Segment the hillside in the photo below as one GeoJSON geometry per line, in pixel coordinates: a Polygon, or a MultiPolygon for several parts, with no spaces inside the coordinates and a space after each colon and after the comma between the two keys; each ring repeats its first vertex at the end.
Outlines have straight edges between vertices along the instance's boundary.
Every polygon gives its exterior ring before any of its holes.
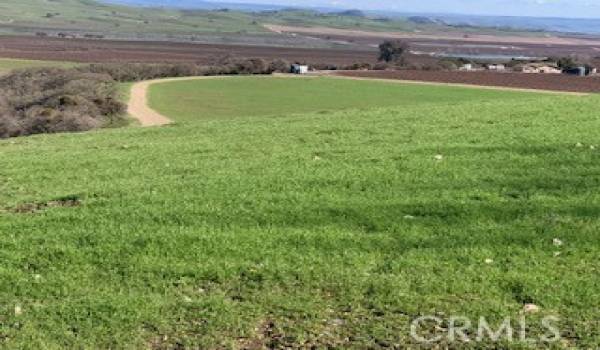
{"type": "MultiPolygon", "coordinates": [[[[291,9],[265,10],[250,12],[219,9],[194,9],[190,10],[171,8],[132,7],[89,0],[5,0],[0,3],[0,34],[25,34],[42,33],[55,36],[59,33],[82,37],[87,35],[91,37],[156,39],[214,41],[239,41],[241,37],[270,39],[285,36],[266,29],[263,25],[272,24],[295,26],[327,27],[345,29],[357,29],[382,33],[391,31],[414,32],[459,32],[464,29],[458,29],[438,23],[422,23],[401,18],[392,19],[379,16],[366,15],[356,11],[349,11],[334,13],[326,13],[313,10],[297,10],[291,9]]],[[[479,28],[481,33],[501,34],[503,32],[493,29],[487,30],[479,28]]],[[[320,42],[315,37],[309,40],[320,42]]],[[[468,28],[472,31],[476,28],[468,28]]]]}
{"type": "MultiPolygon", "coordinates": [[[[496,328],[508,316],[517,326],[525,304],[537,304],[539,313],[527,315],[527,337],[535,340],[545,333],[540,320],[547,316],[558,317],[562,341],[555,348],[594,348],[600,341],[597,325],[599,299],[598,190],[600,121],[597,117],[598,97],[561,96],[446,87],[431,88],[372,82],[338,81],[334,93],[309,95],[315,110],[295,114],[286,93],[275,100],[282,80],[271,86],[272,95],[249,101],[228,98],[227,94],[240,94],[236,81],[197,81],[196,91],[218,87],[224,94],[213,93],[209,100],[230,114],[192,118],[188,111],[179,111],[181,99],[153,101],[177,123],[162,128],[123,128],[79,134],[48,135],[0,141],[0,241],[2,260],[0,292],[3,306],[0,346],[9,349],[211,349],[314,348],[360,349],[419,348],[409,329],[412,319],[424,315],[467,317],[476,321],[483,317],[496,328]],[[353,108],[360,91],[402,96],[399,106],[353,108]],[[281,107],[266,113],[264,103],[281,107]]],[[[546,348],[547,343],[484,340],[468,344],[479,349],[546,348]]],[[[192,90],[188,96],[202,109],[202,100],[187,83],[159,86],[164,90],[192,90]]],[[[288,90],[313,91],[318,81],[289,80],[288,90]]],[[[464,349],[466,344],[440,342],[439,348],[464,349]]],[[[422,332],[440,332],[433,324],[422,332]]]]}

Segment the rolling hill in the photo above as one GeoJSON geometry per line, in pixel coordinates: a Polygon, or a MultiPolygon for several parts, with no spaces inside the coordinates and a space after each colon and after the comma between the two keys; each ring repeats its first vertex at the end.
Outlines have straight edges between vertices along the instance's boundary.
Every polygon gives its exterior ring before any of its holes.
{"type": "MultiPolygon", "coordinates": [[[[466,345],[481,349],[513,349],[546,348],[547,343],[530,343],[546,333],[540,320],[547,316],[558,317],[562,341],[552,348],[594,348],[600,341],[597,326],[599,296],[598,193],[598,96],[559,96],[514,92],[325,79],[306,80],[239,77],[157,85],[149,101],[176,122],[166,127],[109,129],[80,134],[45,135],[0,141],[0,232],[2,320],[0,346],[9,349],[251,349],[315,348],[358,349],[421,348],[410,334],[411,321],[420,316],[486,318],[494,327],[507,318],[518,324],[525,305],[536,304],[539,312],[526,315],[528,340],[474,341],[466,345]],[[309,111],[288,97],[287,91],[300,91],[307,95],[309,111]],[[260,79],[255,100],[243,99],[245,87],[260,79]],[[381,96],[377,106],[361,103],[360,96],[381,96]],[[200,91],[205,91],[215,113],[207,113],[200,91]],[[181,110],[180,91],[184,92],[189,110],[181,110]],[[155,95],[160,92],[177,96],[168,100],[155,95]]],[[[465,349],[465,342],[441,342],[439,348],[465,349]]],[[[441,331],[433,324],[423,326],[422,333],[441,331]]]]}
{"type": "MultiPolygon", "coordinates": [[[[244,37],[251,38],[262,38],[267,41],[271,38],[286,36],[269,30],[264,25],[270,24],[306,27],[325,27],[343,29],[356,29],[381,33],[390,32],[418,32],[422,33],[457,32],[463,30],[435,22],[422,23],[404,18],[391,18],[383,16],[365,14],[359,11],[324,12],[310,9],[258,8],[251,11],[232,10],[214,6],[198,9],[189,9],[158,7],[137,7],[87,0],[5,0],[0,3],[0,34],[25,34],[56,35],[60,33],[68,36],[143,39],[209,41],[231,42],[244,37]]],[[[486,30],[480,28],[481,33],[502,33],[496,30],[486,30]]],[[[309,41],[319,42],[319,38],[308,38],[309,41]]]]}

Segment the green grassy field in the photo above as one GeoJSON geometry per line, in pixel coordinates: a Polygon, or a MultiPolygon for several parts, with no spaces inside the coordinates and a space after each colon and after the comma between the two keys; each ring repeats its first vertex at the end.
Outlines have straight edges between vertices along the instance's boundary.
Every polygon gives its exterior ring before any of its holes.
{"type": "MultiPolygon", "coordinates": [[[[312,93],[309,100],[316,112],[296,113],[278,79],[259,81],[279,88],[262,101],[279,103],[275,110],[237,98],[240,108],[194,118],[189,110],[169,115],[180,122],[163,128],[122,128],[79,134],[38,136],[0,141],[0,282],[0,343],[6,349],[117,348],[195,348],[205,349],[280,348],[291,344],[303,348],[373,349],[417,345],[409,334],[411,320],[421,315],[484,317],[494,326],[508,316],[517,322],[526,303],[538,304],[540,312],[527,316],[528,336],[535,338],[544,331],[539,319],[557,315],[562,341],[554,344],[507,342],[437,343],[441,348],[595,348],[600,342],[598,323],[600,299],[599,191],[600,151],[589,146],[599,146],[598,97],[559,96],[434,87],[390,85],[402,103],[375,108],[344,109],[356,106],[338,96],[373,96],[374,84],[328,80],[288,81],[293,84],[336,86],[335,99],[344,110],[319,112],[333,107],[330,95],[312,93]],[[252,116],[256,110],[273,116],[252,116]]],[[[206,92],[204,84],[226,84],[222,81],[196,82],[188,88],[206,92]]],[[[248,85],[245,77],[234,82],[248,85]]]]}
{"type": "Polygon", "coordinates": [[[427,85],[399,84],[394,82],[364,81],[339,78],[314,78],[232,77],[224,78],[171,82],[155,84],[150,87],[150,104],[152,108],[178,121],[187,121],[230,118],[244,116],[269,116],[286,115],[292,113],[319,112],[323,113],[343,109],[366,109],[377,107],[402,106],[406,107],[435,104],[446,105],[460,104],[468,101],[475,102],[510,99],[534,98],[538,94],[525,94],[521,92],[467,88],[453,88],[432,84],[427,85]]]}
{"type": "Polygon", "coordinates": [[[32,60],[14,59],[0,58],[0,75],[5,74],[15,69],[31,68],[42,67],[55,67],[68,68],[73,67],[77,64],[74,63],[66,62],[44,61],[32,60]]]}

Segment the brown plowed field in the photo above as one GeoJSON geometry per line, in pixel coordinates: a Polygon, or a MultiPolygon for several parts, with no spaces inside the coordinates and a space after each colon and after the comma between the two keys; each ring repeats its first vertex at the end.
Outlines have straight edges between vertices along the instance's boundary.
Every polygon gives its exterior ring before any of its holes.
{"type": "Polygon", "coordinates": [[[588,77],[580,77],[557,74],[534,74],[512,73],[497,73],[484,71],[478,72],[440,71],[428,71],[400,70],[398,71],[339,71],[334,74],[350,77],[418,81],[445,83],[504,87],[524,89],[533,89],[589,93],[594,92],[600,92],[600,76],[588,77]]]}
{"type": "Polygon", "coordinates": [[[293,61],[312,63],[335,64],[351,64],[357,62],[373,62],[377,57],[377,52],[368,50],[308,49],[300,48],[287,48],[256,46],[203,44],[168,42],[130,41],[71,39],[27,37],[23,36],[0,36],[0,57],[11,58],[85,62],[187,62],[210,63],[221,57],[228,55],[239,57],[246,57],[272,59],[281,58],[293,61]]]}

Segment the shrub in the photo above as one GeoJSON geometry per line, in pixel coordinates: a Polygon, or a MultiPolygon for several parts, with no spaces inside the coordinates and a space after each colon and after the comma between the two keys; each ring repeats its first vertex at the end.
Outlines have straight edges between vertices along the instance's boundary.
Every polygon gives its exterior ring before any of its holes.
{"type": "Polygon", "coordinates": [[[380,54],[379,57],[379,61],[389,62],[393,62],[402,63],[406,56],[409,52],[409,43],[405,41],[401,40],[385,40],[379,47],[380,54]]]}
{"type": "Polygon", "coordinates": [[[269,67],[269,71],[272,73],[289,73],[291,68],[291,64],[287,61],[282,59],[278,59],[271,62],[269,67]]]}
{"type": "Polygon", "coordinates": [[[0,138],[46,133],[84,131],[104,126],[108,122],[122,117],[125,107],[117,98],[117,92],[114,80],[108,75],[92,73],[86,73],[73,69],[42,68],[22,70],[0,78],[0,134],[0,138]]]}

